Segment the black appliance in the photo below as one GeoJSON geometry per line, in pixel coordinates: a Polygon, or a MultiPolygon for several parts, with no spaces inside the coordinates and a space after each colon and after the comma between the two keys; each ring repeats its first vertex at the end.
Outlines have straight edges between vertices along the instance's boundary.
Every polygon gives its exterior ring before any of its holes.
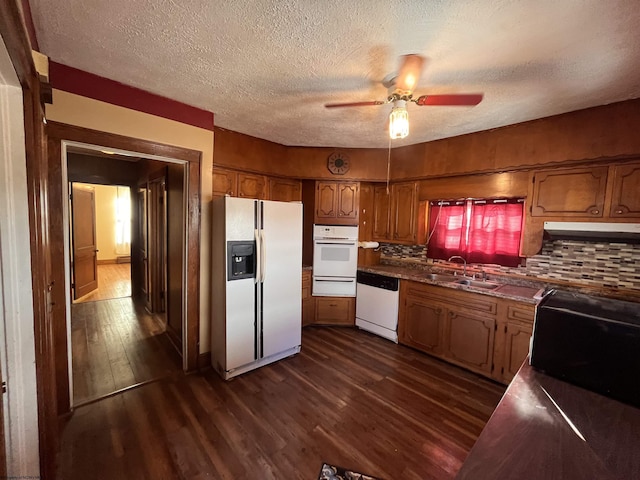
{"type": "Polygon", "coordinates": [[[246,278],[251,278],[255,277],[256,268],[255,247],[255,241],[227,241],[228,280],[236,280],[246,278]]]}
{"type": "Polygon", "coordinates": [[[389,277],[373,273],[366,272],[362,271],[357,271],[357,283],[367,285],[374,287],[392,291],[399,291],[399,280],[396,278],[389,277]]]}
{"type": "Polygon", "coordinates": [[[570,292],[552,291],[541,301],[536,310],[530,360],[531,365],[547,374],[629,404],[640,407],[640,314],[640,303],[596,297],[570,292]]]}

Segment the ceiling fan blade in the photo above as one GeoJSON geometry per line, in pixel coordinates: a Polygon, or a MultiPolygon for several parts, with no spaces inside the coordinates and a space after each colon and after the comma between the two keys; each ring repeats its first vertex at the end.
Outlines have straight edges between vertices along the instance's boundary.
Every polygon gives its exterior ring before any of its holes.
{"type": "Polygon", "coordinates": [[[483,98],[483,94],[445,94],[443,95],[423,95],[416,99],[415,103],[420,106],[474,106],[480,103],[483,98]]]}
{"type": "Polygon", "coordinates": [[[325,104],[326,109],[327,108],[353,107],[366,106],[382,105],[386,103],[385,101],[367,101],[363,102],[340,103],[329,104],[325,104]]]}
{"type": "Polygon", "coordinates": [[[424,63],[425,58],[416,54],[411,54],[402,56],[402,63],[397,77],[395,81],[395,92],[402,96],[411,94],[415,88],[420,77],[424,63]]]}

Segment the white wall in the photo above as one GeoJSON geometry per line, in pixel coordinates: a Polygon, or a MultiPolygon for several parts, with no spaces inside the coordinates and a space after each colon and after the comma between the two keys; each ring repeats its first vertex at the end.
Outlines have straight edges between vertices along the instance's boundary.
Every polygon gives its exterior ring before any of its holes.
{"type": "Polygon", "coordinates": [[[34,330],[34,318],[32,302],[32,289],[27,185],[22,91],[6,49],[4,42],[0,39],[0,361],[3,379],[7,384],[7,393],[2,395],[7,458],[8,478],[39,478],[39,449],[34,330]]]}

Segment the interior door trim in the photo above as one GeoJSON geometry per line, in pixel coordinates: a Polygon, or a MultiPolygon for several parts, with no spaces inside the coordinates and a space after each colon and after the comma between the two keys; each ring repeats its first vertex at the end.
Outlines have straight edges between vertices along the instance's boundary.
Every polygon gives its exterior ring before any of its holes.
{"type": "MultiPolygon", "coordinates": [[[[185,163],[187,179],[186,186],[186,218],[187,226],[185,250],[186,262],[186,283],[184,291],[189,293],[186,297],[184,335],[183,367],[186,372],[198,369],[200,318],[200,244],[201,152],[184,148],[85,128],[51,121],[47,123],[50,186],[48,200],[52,223],[50,235],[52,265],[64,265],[64,237],[62,211],[63,194],[62,190],[63,166],[63,142],[73,142],[132,152],[155,159],[159,157],[176,160],[185,163]]],[[[66,341],[66,319],[67,313],[64,269],[53,269],[53,277],[56,287],[52,293],[54,305],[52,330],[54,341],[53,349],[55,356],[58,414],[70,412],[69,378],[67,366],[68,352],[66,341]]]]}

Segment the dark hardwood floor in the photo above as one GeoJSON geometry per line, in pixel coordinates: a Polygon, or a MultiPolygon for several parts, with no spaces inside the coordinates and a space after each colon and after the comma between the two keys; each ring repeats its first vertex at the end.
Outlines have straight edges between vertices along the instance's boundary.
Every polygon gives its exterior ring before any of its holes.
{"type": "Polygon", "coordinates": [[[309,327],[303,331],[303,348],[300,354],[225,382],[212,370],[190,375],[177,372],[164,379],[78,408],[62,428],[62,450],[59,463],[59,479],[205,479],[316,479],[323,461],[346,467],[386,479],[452,479],[503,394],[505,387],[407,348],[354,329],[309,327]]]}
{"type": "Polygon", "coordinates": [[[71,310],[71,328],[73,391],[73,405],[83,403],[132,385],[162,377],[181,370],[181,358],[169,345],[164,326],[141,308],[136,306],[131,297],[100,301],[73,304],[71,310]]]}

